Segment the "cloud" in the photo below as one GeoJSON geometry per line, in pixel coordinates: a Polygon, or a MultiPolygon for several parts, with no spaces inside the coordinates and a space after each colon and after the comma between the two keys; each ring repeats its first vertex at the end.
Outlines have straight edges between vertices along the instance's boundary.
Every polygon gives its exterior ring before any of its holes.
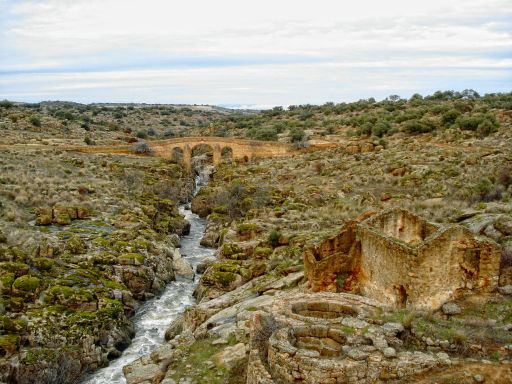
{"type": "Polygon", "coordinates": [[[509,90],[512,46],[512,6],[508,0],[488,0],[411,2],[399,0],[385,2],[365,0],[350,3],[325,0],[308,3],[288,0],[251,3],[230,0],[182,2],[158,0],[135,1],[107,0],[54,0],[12,1],[0,0],[0,97],[13,96],[35,100],[41,95],[84,101],[91,101],[111,97],[113,101],[132,96],[134,101],[155,101],[230,103],[269,103],[265,97],[277,104],[288,104],[294,100],[317,102],[347,97],[372,96],[376,92],[426,92],[434,83],[447,88],[479,86],[479,91],[509,90]],[[477,78],[465,77],[477,70],[477,78]],[[420,76],[426,76],[430,82],[425,82],[420,76]],[[297,84],[308,84],[308,90],[297,84]]]}

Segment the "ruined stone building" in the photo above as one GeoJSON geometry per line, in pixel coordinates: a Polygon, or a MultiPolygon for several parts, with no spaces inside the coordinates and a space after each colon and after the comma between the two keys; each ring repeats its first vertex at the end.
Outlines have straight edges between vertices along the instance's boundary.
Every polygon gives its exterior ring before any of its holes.
{"type": "Polygon", "coordinates": [[[306,251],[304,257],[307,278],[313,291],[352,291],[377,300],[390,307],[403,307],[429,310],[438,308],[445,302],[468,292],[476,290],[493,290],[498,284],[501,251],[498,245],[491,240],[479,238],[464,227],[459,225],[442,226],[428,222],[404,209],[394,208],[358,221],[353,221],[346,224],[338,235],[327,240],[319,246],[306,251]]]}

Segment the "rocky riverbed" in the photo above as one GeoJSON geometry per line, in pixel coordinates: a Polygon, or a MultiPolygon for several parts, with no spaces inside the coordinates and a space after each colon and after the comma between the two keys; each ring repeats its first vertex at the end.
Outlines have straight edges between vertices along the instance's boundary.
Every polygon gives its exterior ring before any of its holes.
{"type": "MultiPolygon", "coordinates": [[[[103,368],[86,377],[82,384],[100,384],[105,383],[120,384],[126,382],[121,368],[134,360],[144,355],[149,354],[164,342],[164,334],[169,323],[176,319],[185,309],[194,303],[193,292],[198,279],[195,273],[196,268],[204,259],[213,254],[214,249],[201,246],[200,241],[204,233],[205,225],[205,220],[190,211],[189,204],[185,204],[180,207],[180,212],[190,224],[190,233],[181,237],[181,247],[175,251],[173,259],[177,280],[167,285],[163,293],[158,297],[148,301],[139,309],[133,319],[135,334],[130,346],[125,350],[120,357],[110,363],[108,367],[103,368]]],[[[208,172],[202,174],[196,179],[197,189],[206,183],[208,172]]]]}

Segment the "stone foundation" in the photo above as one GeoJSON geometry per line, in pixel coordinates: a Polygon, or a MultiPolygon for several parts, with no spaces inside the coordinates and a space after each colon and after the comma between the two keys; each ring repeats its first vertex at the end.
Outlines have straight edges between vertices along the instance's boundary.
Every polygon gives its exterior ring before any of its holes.
{"type": "Polygon", "coordinates": [[[437,354],[406,350],[400,337],[404,331],[403,325],[396,323],[377,324],[369,315],[381,309],[379,304],[371,300],[348,294],[317,293],[291,296],[276,301],[272,306],[271,315],[258,313],[252,318],[251,349],[249,358],[247,384],[294,383],[323,384],[350,383],[385,383],[404,379],[436,367],[442,367],[451,364],[448,355],[442,352],[437,354]]]}

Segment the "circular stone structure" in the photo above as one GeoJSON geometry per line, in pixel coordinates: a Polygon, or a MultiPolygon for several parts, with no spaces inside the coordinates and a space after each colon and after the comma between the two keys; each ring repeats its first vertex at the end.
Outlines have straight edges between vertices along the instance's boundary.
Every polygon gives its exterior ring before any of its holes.
{"type": "Polygon", "coordinates": [[[321,293],[310,294],[298,293],[277,298],[267,314],[255,314],[251,322],[251,346],[247,374],[247,384],[295,383],[322,384],[354,383],[361,384],[396,382],[436,367],[442,367],[450,364],[449,356],[444,353],[428,353],[406,350],[400,337],[404,330],[402,324],[392,323],[382,324],[372,320],[372,314],[378,311],[381,306],[375,301],[351,294],[321,293]]]}
{"type": "Polygon", "coordinates": [[[277,300],[271,312],[280,317],[301,322],[311,322],[325,324],[338,324],[345,318],[351,318],[364,319],[370,317],[382,308],[380,303],[360,296],[344,293],[338,293],[322,292],[311,294],[298,294],[287,296],[277,300]]]}

